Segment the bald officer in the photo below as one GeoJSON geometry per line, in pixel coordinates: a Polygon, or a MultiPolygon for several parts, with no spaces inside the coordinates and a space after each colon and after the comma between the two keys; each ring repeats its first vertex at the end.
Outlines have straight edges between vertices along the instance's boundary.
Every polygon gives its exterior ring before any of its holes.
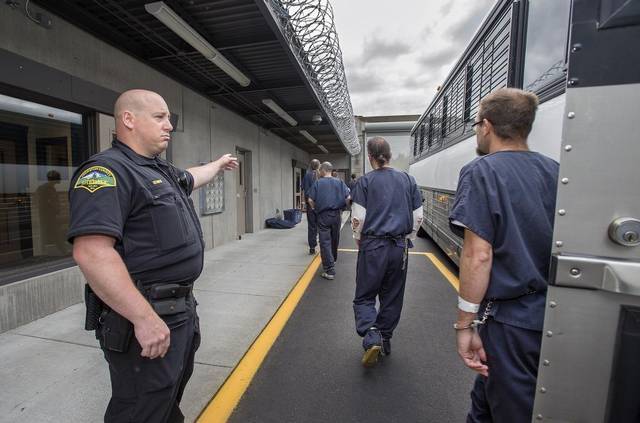
{"type": "Polygon", "coordinates": [[[130,90],[122,94],[115,103],[116,137],[111,148],[93,156],[79,167],[72,180],[70,195],[71,220],[68,238],[73,244],[73,254],[91,289],[86,291],[87,298],[100,298],[87,304],[102,303],[96,334],[110,370],[112,393],[104,418],[105,422],[182,422],[184,418],[179,405],[186,384],[193,370],[194,355],[200,341],[196,303],[192,293],[193,284],[202,271],[204,242],[199,220],[189,195],[195,189],[209,182],[218,172],[237,168],[237,160],[228,154],[209,164],[184,170],[179,169],[159,157],[171,140],[170,112],[163,98],[156,93],[143,90],[130,90]]]}
{"type": "Polygon", "coordinates": [[[367,367],[375,365],[380,353],[387,355],[391,352],[390,340],[399,321],[402,308],[408,262],[408,248],[412,246],[409,237],[414,239],[422,219],[422,199],[414,179],[406,173],[394,169],[390,166],[391,152],[388,142],[383,137],[375,137],[367,141],[368,158],[373,170],[358,179],[352,194],[352,225],[354,236],[359,247],[356,274],[356,290],[353,304],[357,332],[363,339],[364,356],[361,363],[367,367]],[[379,310],[376,310],[376,297],[379,301],[379,310]]]}
{"type": "Polygon", "coordinates": [[[321,275],[324,279],[333,280],[335,277],[335,261],[337,258],[341,221],[341,210],[347,206],[350,200],[350,193],[348,188],[342,180],[332,177],[332,164],[329,162],[325,162],[320,165],[320,178],[312,187],[309,193],[309,201],[312,208],[316,214],[318,219],[318,228],[322,262],[324,271],[321,275]]]}

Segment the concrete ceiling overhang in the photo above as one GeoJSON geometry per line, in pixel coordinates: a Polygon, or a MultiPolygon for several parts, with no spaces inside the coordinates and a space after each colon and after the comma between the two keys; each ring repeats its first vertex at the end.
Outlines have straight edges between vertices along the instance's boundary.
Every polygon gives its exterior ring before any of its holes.
{"type": "Polygon", "coordinates": [[[263,0],[163,0],[166,4],[252,81],[246,88],[241,86],[148,12],[143,7],[152,0],[58,0],[53,1],[35,1],[38,5],[104,41],[127,53],[217,103],[232,110],[253,122],[285,139],[292,144],[312,154],[321,154],[319,148],[300,134],[299,130],[306,130],[331,153],[348,153],[317,98],[269,13],[262,5],[263,0]],[[298,126],[292,127],[261,102],[269,97],[298,122],[298,126]],[[315,125],[311,118],[318,114],[322,117],[322,122],[315,125]]]}

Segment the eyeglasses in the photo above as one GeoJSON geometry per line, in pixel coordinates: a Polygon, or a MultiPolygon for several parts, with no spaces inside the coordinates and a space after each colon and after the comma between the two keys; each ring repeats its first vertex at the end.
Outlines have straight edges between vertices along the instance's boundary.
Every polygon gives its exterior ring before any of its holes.
{"type": "Polygon", "coordinates": [[[479,121],[477,121],[472,124],[471,127],[474,131],[476,126],[482,124],[483,122],[483,120],[479,121]]]}

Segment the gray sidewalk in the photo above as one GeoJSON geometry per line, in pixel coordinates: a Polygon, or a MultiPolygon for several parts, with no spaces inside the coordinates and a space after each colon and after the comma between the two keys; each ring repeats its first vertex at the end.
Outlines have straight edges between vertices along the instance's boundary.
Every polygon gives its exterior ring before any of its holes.
{"type": "MultiPolygon", "coordinates": [[[[203,343],[197,353],[195,371],[184,395],[182,407],[188,421],[194,421],[280,305],[314,257],[308,254],[306,221],[288,230],[264,230],[254,234],[243,235],[243,239],[208,251],[205,255],[205,267],[196,284],[195,294],[198,300],[203,343]]],[[[79,304],[0,335],[0,422],[100,422],[110,396],[108,369],[93,333],[83,330],[84,304],[79,304]]]]}

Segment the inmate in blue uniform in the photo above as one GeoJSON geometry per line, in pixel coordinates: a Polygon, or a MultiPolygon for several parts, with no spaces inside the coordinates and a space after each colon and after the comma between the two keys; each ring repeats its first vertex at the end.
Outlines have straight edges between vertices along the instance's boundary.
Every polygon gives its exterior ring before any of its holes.
{"type": "Polygon", "coordinates": [[[450,214],[451,229],[462,237],[465,227],[492,245],[493,259],[489,286],[480,310],[481,317],[490,303],[487,323],[479,328],[479,332],[488,359],[489,377],[478,375],[472,393],[472,408],[468,418],[468,422],[531,422],[540,349],[551,248],[559,166],[557,162],[538,153],[526,151],[501,151],[476,159],[462,169],[453,207],[450,214]]]}
{"type": "Polygon", "coordinates": [[[335,261],[337,258],[337,253],[339,241],[341,218],[341,210],[346,207],[346,200],[349,196],[349,190],[342,180],[328,176],[318,179],[311,188],[308,195],[314,202],[317,218],[322,262],[324,271],[329,275],[335,275],[335,261]]]}
{"type": "Polygon", "coordinates": [[[308,206],[309,193],[318,178],[316,170],[309,169],[303,178],[302,185],[304,192],[307,209],[306,211],[308,228],[308,243],[310,250],[315,249],[317,242],[317,216],[315,211],[308,206]]]}
{"type": "Polygon", "coordinates": [[[353,303],[357,333],[364,337],[363,344],[365,350],[374,339],[368,339],[368,330],[374,327],[378,329],[384,340],[389,340],[400,318],[407,272],[408,249],[410,242],[406,237],[413,231],[413,211],[421,207],[422,199],[414,178],[404,172],[398,171],[390,167],[384,167],[371,171],[357,180],[352,195],[352,201],[366,209],[366,215],[361,232],[356,273],[356,291],[353,303]],[[379,297],[380,307],[376,312],[376,297],[379,297]]]}

